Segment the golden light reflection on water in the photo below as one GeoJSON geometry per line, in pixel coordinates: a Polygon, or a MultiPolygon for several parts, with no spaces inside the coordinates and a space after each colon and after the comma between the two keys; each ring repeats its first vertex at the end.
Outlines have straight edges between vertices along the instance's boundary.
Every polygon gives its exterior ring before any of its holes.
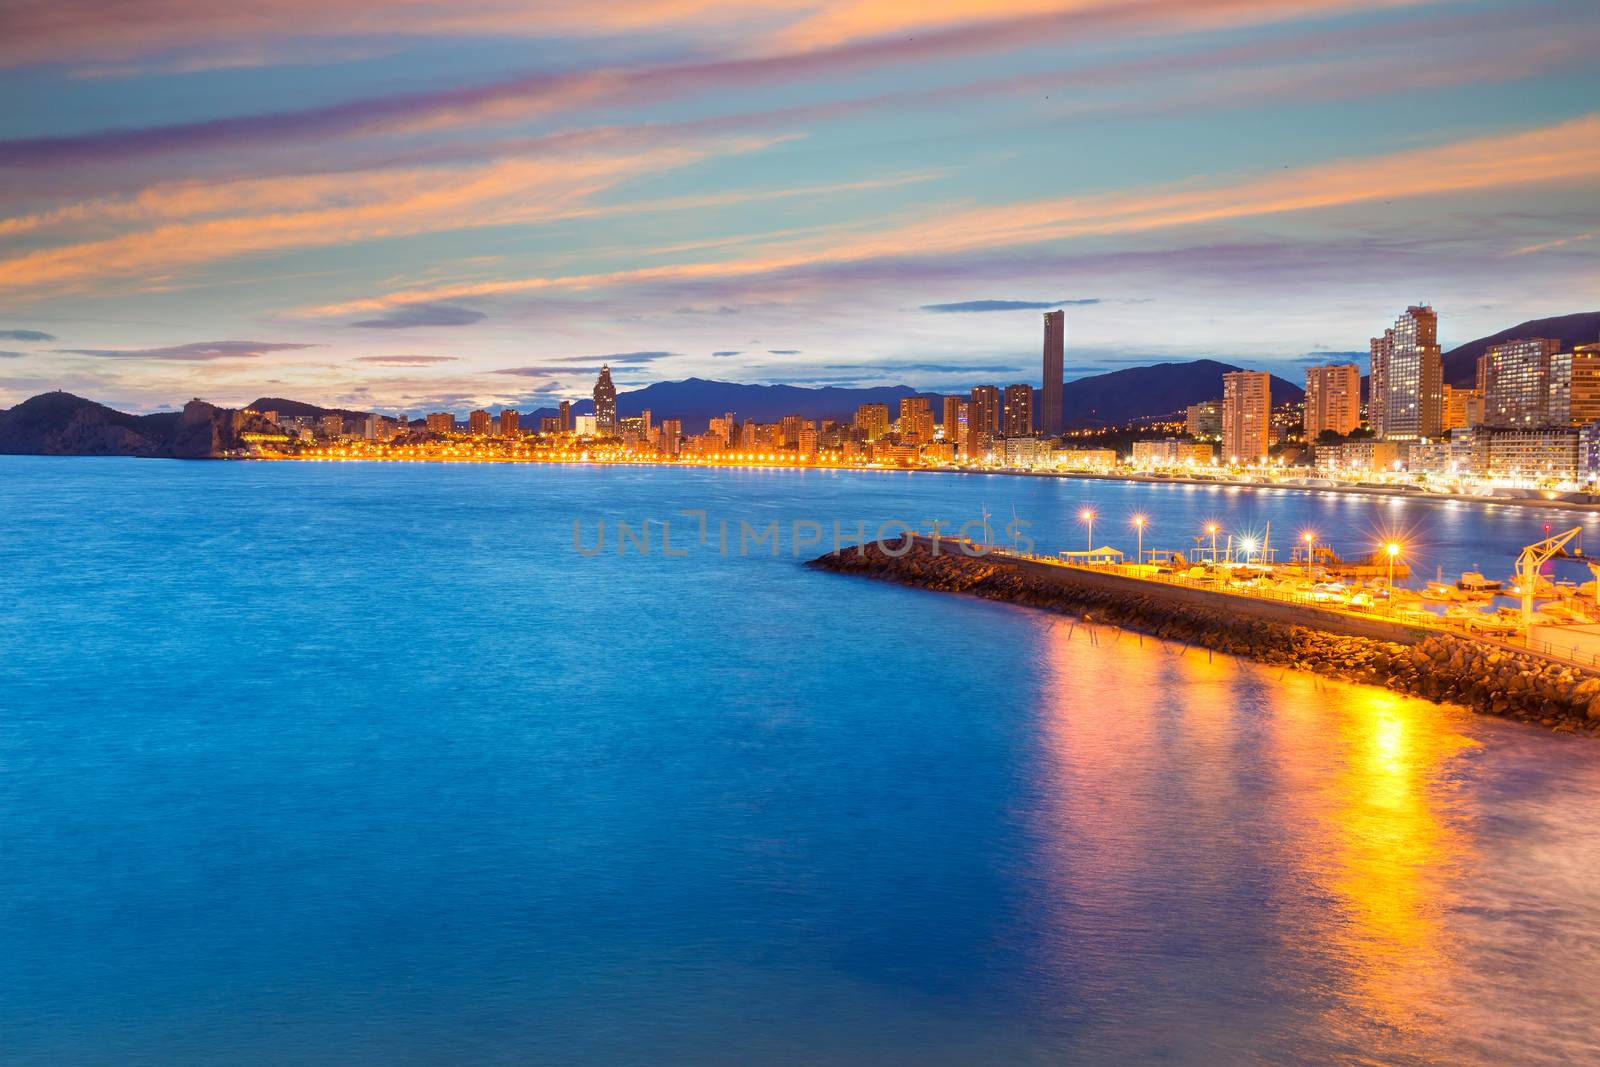
{"type": "MultiPolygon", "coordinates": [[[[1185,939],[1204,945],[1206,963],[1233,966],[1240,974],[1222,979],[1199,963],[1173,965],[1164,994],[1191,1021],[1209,998],[1282,996],[1278,1010],[1317,1014],[1331,1046],[1414,1054],[1446,1028],[1439,1011],[1453,984],[1450,937],[1445,925],[1454,874],[1468,858],[1471,840],[1451,799],[1451,761],[1478,743],[1462,731],[1468,722],[1462,712],[1380,690],[1258,664],[1111,631],[1056,625],[1044,640],[1042,739],[1053,777],[1042,803],[1052,891],[1062,900],[1052,949],[1068,956],[1080,992],[1114,996],[1115,962],[1096,975],[1100,954],[1153,953],[1185,939]],[[1239,899],[1226,929],[1192,929],[1184,924],[1216,923],[1217,907],[1239,899]]],[[[1194,1037],[1200,1048],[1228,1048],[1235,1037],[1221,1032],[1194,1037]]]]}
{"type": "Polygon", "coordinates": [[[1333,685],[1301,674],[1285,684],[1275,737],[1280,764],[1296,787],[1286,793],[1289,820],[1302,827],[1304,871],[1330,896],[1331,905],[1316,944],[1326,961],[1344,974],[1337,991],[1344,1011],[1353,1010],[1368,1021],[1405,1029],[1437,1019],[1440,1002],[1452,982],[1452,957],[1443,919],[1453,893],[1447,881],[1462,866],[1471,842],[1450,813],[1446,773],[1453,758],[1478,743],[1460,733],[1460,717],[1436,705],[1370,687],[1333,685]],[[1337,701],[1318,701],[1315,697],[1336,692],[1337,701]]]}

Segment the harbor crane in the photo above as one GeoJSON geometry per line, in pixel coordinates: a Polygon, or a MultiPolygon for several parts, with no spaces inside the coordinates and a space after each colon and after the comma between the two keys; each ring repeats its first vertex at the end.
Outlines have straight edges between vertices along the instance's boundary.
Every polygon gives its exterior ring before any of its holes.
{"type": "Polygon", "coordinates": [[[1567,546],[1582,535],[1582,527],[1576,527],[1524,548],[1517,558],[1515,572],[1517,589],[1521,596],[1521,622],[1524,629],[1529,629],[1532,623],[1534,595],[1539,578],[1539,571],[1545,563],[1555,559],[1577,559],[1587,563],[1600,583],[1600,563],[1590,562],[1579,545],[1569,552],[1567,546]]]}

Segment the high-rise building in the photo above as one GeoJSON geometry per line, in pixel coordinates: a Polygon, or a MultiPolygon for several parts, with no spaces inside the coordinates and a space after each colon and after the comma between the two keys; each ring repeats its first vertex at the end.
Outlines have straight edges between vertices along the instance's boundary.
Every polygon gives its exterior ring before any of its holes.
{"type": "Polygon", "coordinates": [[[500,435],[507,437],[519,436],[520,431],[520,414],[516,409],[504,408],[499,417],[500,426],[500,435]]]}
{"type": "Polygon", "coordinates": [[[1586,426],[1600,419],[1600,342],[1575,346],[1571,353],[1563,354],[1563,360],[1567,366],[1565,375],[1568,385],[1566,424],[1574,426],[1586,426]]]}
{"type": "Polygon", "coordinates": [[[943,436],[946,441],[959,444],[961,437],[960,432],[962,399],[958,397],[947,396],[942,399],[942,416],[943,436]]]}
{"type": "Polygon", "coordinates": [[[1064,386],[1065,318],[1064,311],[1056,310],[1045,313],[1044,324],[1041,428],[1045,434],[1053,436],[1064,432],[1064,386]]]}
{"type": "Polygon", "coordinates": [[[608,365],[603,365],[593,390],[594,415],[596,424],[596,435],[601,436],[615,436],[617,432],[616,389],[612,381],[608,365]]]}
{"type": "Polygon", "coordinates": [[[1198,439],[1219,439],[1222,432],[1222,403],[1219,399],[1190,405],[1186,409],[1186,429],[1189,435],[1198,439]]]}
{"type": "Polygon", "coordinates": [[[969,399],[968,424],[969,431],[998,435],[1001,427],[1002,397],[999,387],[989,385],[980,385],[972,388],[969,399]]]}
{"type": "Polygon", "coordinates": [[[806,420],[800,415],[785,415],[780,420],[780,444],[782,448],[790,450],[798,448],[800,431],[804,428],[806,420]]]}
{"type": "Polygon", "coordinates": [[[572,403],[568,400],[562,400],[559,404],[558,412],[559,424],[559,432],[567,433],[572,431],[574,427],[572,412],[572,403]]]}
{"type": "Polygon", "coordinates": [[[1442,429],[1447,431],[1477,425],[1483,421],[1483,406],[1482,395],[1477,389],[1451,386],[1447,384],[1443,388],[1442,413],[1441,417],[1442,429]]]}
{"type": "Polygon", "coordinates": [[[1004,388],[1003,396],[1002,431],[1007,438],[1032,436],[1034,430],[1033,405],[1034,391],[1030,384],[1014,384],[1004,388]]]}
{"type": "Polygon", "coordinates": [[[486,436],[491,433],[492,425],[492,416],[486,409],[473,410],[469,415],[468,428],[469,433],[476,436],[486,436]]]}
{"type": "Polygon", "coordinates": [[[681,420],[673,418],[662,419],[659,439],[660,443],[660,450],[671,455],[678,455],[681,449],[682,429],[681,420]]]}
{"type": "Polygon", "coordinates": [[[1566,425],[1569,408],[1570,361],[1554,361],[1560,350],[1559,339],[1531,338],[1514,340],[1490,346],[1478,361],[1477,375],[1485,397],[1485,425],[1495,427],[1566,425]]]}
{"type": "Polygon", "coordinates": [[[888,406],[882,403],[869,403],[859,405],[855,417],[855,425],[862,433],[867,441],[876,441],[888,433],[889,425],[888,406]]]}
{"type": "Polygon", "coordinates": [[[1313,441],[1326,430],[1344,436],[1358,428],[1360,421],[1360,369],[1355,363],[1310,367],[1306,373],[1304,420],[1304,436],[1307,441],[1313,441]]]}
{"type": "Polygon", "coordinates": [[[340,415],[332,414],[320,417],[317,425],[319,433],[326,437],[333,438],[341,436],[345,433],[344,418],[340,415]]]}
{"type": "Polygon", "coordinates": [[[1400,440],[1432,439],[1440,436],[1442,421],[1443,387],[1441,354],[1437,339],[1437,315],[1430,306],[1411,306],[1397,319],[1393,328],[1371,342],[1372,365],[1370,417],[1375,431],[1385,439],[1400,440]]]}
{"type": "Polygon", "coordinates": [[[1270,438],[1270,375],[1266,372],[1236,371],[1224,374],[1224,395],[1222,403],[1222,431],[1223,461],[1247,464],[1260,463],[1268,454],[1270,438]]]}
{"type": "Polygon", "coordinates": [[[453,413],[429,413],[425,420],[427,431],[433,434],[444,435],[453,433],[455,422],[453,413]]]}
{"type": "Polygon", "coordinates": [[[556,435],[562,432],[561,419],[559,415],[555,416],[542,416],[540,422],[540,431],[541,435],[556,435]]]}
{"type": "Polygon", "coordinates": [[[916,443],[923,444],[930,443],[934,438],[934,422],[929,399],[921,396],[901,398],[900,405],[899,432],[904,436],[912,436],[916,443]]]}

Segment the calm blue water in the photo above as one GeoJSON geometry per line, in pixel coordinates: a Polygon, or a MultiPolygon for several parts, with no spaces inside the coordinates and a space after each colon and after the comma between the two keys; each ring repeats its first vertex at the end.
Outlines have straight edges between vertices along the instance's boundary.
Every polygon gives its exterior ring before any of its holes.
{"type": "Polygon", "coordinates": [[[1349,554],[1398,529],[1418,570],[1507,572],[1511,550],[1571,516],[1428,502],[1024,478],[463,465],[237,464],[0,456],[0,1064],[89,1064],[966,1063],[1343,1061],[1564,1062],[1600,1058],[1600,746],[1393,695],[1089,628],[1027,610],[808,572],[788,552],[737,555],[737,524],[1022,517],[1042,547],[1077,546],[1086,502],[1103,516],[1095,537],[1131,547],[1127,514],[1151,515],[1145,547],[1185,547],[1207,517],[1233,529],[1316,530],[1349,554]],[[599,518],[668,519],[688,558],[608,552],[588,559],[572,550],[573,519],[592,548],[599,518]],[[696,545],[681,508],[706,509],[710,545],[696,545]],[[716,552],[716,520],[733,523],[733,553],[716,552]]]}

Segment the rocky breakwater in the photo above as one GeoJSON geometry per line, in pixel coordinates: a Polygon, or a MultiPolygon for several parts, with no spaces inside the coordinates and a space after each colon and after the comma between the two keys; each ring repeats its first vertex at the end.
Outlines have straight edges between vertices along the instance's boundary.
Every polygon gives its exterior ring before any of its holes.
{"type": "Polygon", "coordinates": [[[900,545],[872,543],[819,557],[807,565],[818,569],[879,579],[939,591],[966,594],[1044,609],[1263,662],[1379,686],[1441,702],[1459,703],[1480,712],[1541,724],[1561,732],[1600,732],[1600,676],[1494,645],[1445,634],[1429,635],[1412,645],[1332,633],[1300,625],[1256,619],[1218,609],[1175,601],[1156,587],[1149,595],[1084,587],[1022,571],[1002,560],[966,555],[952,542],[937,555],[920,542],[903,551],[900,545]]]}

